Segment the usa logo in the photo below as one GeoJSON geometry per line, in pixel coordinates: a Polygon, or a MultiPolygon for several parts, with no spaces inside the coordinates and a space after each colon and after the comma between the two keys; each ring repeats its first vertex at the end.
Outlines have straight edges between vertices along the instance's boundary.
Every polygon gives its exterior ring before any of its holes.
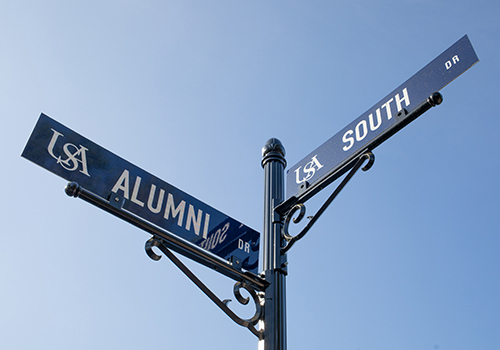
{"type": "Polygon", "coordinates": [[[74,171],[78,170],[85,175],[90,177],[90,174],[88,172],[87,162],[87,158],[86,153],[88,150],[87,148],[81,145],[77,146],[71,143],[66,143],[62,146],[62,150],[64,153],[65,159],[62,155],[57,156],[54,152],[54,148],[59,138],[65,136],[63,134],[51,128],[53,134],[48,146],[47,150],[51,157],[55,159],[57,164],[59,164],[66,170],[70,171],[74,171]]]}

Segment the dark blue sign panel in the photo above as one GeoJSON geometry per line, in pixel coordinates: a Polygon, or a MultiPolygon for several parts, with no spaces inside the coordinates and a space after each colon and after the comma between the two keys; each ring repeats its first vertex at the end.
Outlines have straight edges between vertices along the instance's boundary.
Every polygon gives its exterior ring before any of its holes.
{"type": "Polygon", "coordinates": [[[416,108],[432,94],[440,90],[479,61],[469,39],[466,35],[413,76],[376,104],[367,111],[288,170],[287,179],[286,198],[289,199],[301,192],[301,185],[307,182],[308,188],[312,190],[315,184],[323,183],[328,177],[333,177],[361,151],[365,149],[386,131],[394,126],[398,121],[394,115],[404,109],[409,112],[416,108]]]}
{"type": "Polygon", "coordinates": [[[77,182],[80,186],[108,201],[113,193],[125,198],[122,208],[224,259],[239,258],[245,270],[257,274],[258,266],[260,233],[246,226],[204,203],[103,148],[47,116],[42,113],[22,154],[27,159],[71,182],[77,182]]]}

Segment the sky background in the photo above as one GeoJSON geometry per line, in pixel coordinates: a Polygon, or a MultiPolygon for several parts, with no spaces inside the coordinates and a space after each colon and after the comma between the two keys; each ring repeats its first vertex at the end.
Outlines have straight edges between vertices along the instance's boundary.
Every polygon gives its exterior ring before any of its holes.
{"type": "MultiPolygon", "coordinates": [[[[442,90],[444,104],[432,109],[375,150],[376,162],[370,171],[358,173],[301,242],[288,251],[287,290],[288,349],[397,350],[463,350],[500,348],[500,253],[498,159],[500,121],[495,107],[499,100],[500,10],[499,1],[279,1],[167,1],[50,1],[1,1],[0,6],[0,102],[1,128],[0,341],[1,349],[257,349],[257,338],[246,329],[235,324],[166,258],[154,263],[143,250],[149,235],[93,206],[64,194],[65,181],[19,156],[41,112],[91,140],[261,233],[263,224],[263,171],[260,164],[262,147],[272,136],[280,139],[286,148],[288,165],[293,165],[359,116],[467,33],[481,62],[442,90]]],[[[182,259],[221,299],[232,298],[233,281],[188,260],[182,259]]],[[[310,216],[334,189],[335,183],[306,204],[310,216]]],[[[236,301],[231,304],[246,318],[254,312],[239,308],[236,301]]]]}

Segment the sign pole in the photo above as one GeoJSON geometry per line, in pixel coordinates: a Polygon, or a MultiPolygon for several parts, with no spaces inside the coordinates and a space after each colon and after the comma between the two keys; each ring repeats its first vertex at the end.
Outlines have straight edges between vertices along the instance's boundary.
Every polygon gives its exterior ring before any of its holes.
{"type": "Polygon", "coordinates": [[[287,267],[286,254],[281,251],[284,241],[282,233],[283,221],[283,216],[274,210],[284,199],[285,181],[285,175],[284,170],[286,166],[285,150],[281,142],[275,138],[271,138],[262,149],[263,158],[261,163],[265,173],[264,188],[264,226],[261,243],[263,268],[266,281],[270,283],[265,292],[264,316],[259,328],[264,331],[264,337],[259,343],[259,350],[286,350],[287,346],[286,321],[286,283],[287,267]]]}

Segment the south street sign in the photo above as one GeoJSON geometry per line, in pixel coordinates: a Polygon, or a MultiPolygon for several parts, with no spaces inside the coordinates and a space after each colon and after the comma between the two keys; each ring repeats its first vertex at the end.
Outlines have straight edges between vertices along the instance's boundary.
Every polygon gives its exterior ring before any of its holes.
{"type": "Polygon", "coordinates": [[[441,103],[441,98],[439,94],[430,97],[478,62],[478,58],[469,40],[466,35],[413,76],[352,122],[288,170],[286,185],[286,202],[283,206],[288,208],[295,203],[305,201],[327,185],[342,175],[353,166],[359,156],[373,149],[421,114],[412,112],[418,110],[425,103],[433,105],[441,103]]]}
{"type": "Polygon", "coordinates": [[[151,233],[161,232],[154,227],[158,227],[176,236],[167,235],[171,248],[195,260],[213,268],[218,267],[213,264],[214,259],[200,257],[209,255],[203,253],[208,252],[224,260],[236,270],[243,269],[254,274],[258,274],[259,245],[260,233],[248,227],[112,153],[47,116],[42,113],[23,151],[22,156],[55,174],[79,185],[79,191],[87,196],[92,203],[103,208],[122,218],[127,219],[123,212],[132,213],[140,221],[148,227],[151,233]]]}

